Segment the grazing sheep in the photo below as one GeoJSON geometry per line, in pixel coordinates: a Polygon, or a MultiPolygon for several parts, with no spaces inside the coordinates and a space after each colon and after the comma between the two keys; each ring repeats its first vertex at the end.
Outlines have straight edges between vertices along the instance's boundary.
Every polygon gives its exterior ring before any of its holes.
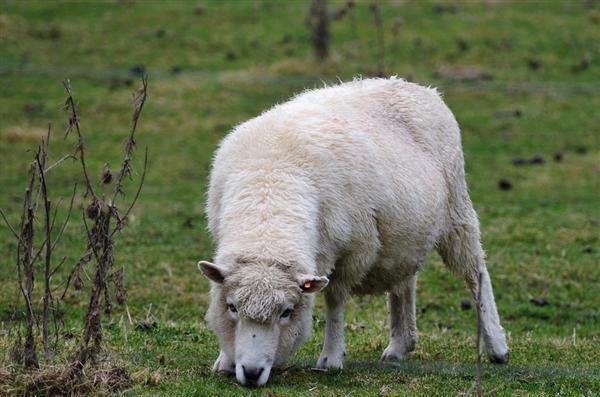
{"type": "Polygon", "coordinates": [[[431,250],[437,249],[448,268],[464,278],[472,293],[476,295],[481,272],[482,335],[491,362],[505,363],[509,357],[505,334],[501,326],[481,245],[478,220],[467,191],[459,128],[453,116],[436,91],[397,78],[357,80],[304,93],[240,125],[223,140],[213,162],[207,205],[209,227],[217,246],[214,263],[200,262],[199,267],[212,282],[211,300],[206,319],[219,338],[220,352],[213,370],[234,373],[241,384],[259,386],[267,383],[271,368],[282,364],[311,333],[314,292],[324,289],[327,308],[324,345],[316,366],[325,369],[342,367],[345,352],[343,310],[351,294],[389,293],[391,341],[383,353],[382,360],[403,360],[415,347],[417,339],[415,300],[416,277],[431,250]]]}

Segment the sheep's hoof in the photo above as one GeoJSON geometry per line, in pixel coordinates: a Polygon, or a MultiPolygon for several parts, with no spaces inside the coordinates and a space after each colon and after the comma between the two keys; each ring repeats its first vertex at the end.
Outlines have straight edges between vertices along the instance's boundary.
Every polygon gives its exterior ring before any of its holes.
{"type": "Polygon", "coordinates": [[[395,347],[390,345],[384,351],[380,359],[380,361],[385,362],[396,362],[403,361],[407,358],[407,354],[404,350],[406,349],[399,349],[395,347]]]}
{"type": "Polygon", "coordinates": [[[489,357],[489,361],[494,364],[507,364],[509,360],[509,352],[507,352],[503,354],[490,354],[489,357]]]}
{"type": "Polygon", "coordinates": [[[343,368],[343,364],[344,352],[340,354],[334,354],[336,353],[328,354],[322,353],[317,363],[316,368],[320,370],[339,370],[343,368]]]}
{"type": "Polygon", "coordinates": [[[381,357],[381,361],[388,362],[396,362],[405,360],[410,352],[414,351],[416,347],[417,339],[416,337],[408,337],[404,338],[399,338],[391,341],[384,351],[381,357]]]}

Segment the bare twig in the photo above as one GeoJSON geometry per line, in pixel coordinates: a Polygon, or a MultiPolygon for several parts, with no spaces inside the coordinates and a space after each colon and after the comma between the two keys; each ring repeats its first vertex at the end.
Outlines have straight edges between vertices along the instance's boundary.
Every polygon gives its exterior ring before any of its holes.
{"type": "Polygon", "coordinates": [[[50,275],[51,276],[53,276],[56,272],[66,261],[67,257],[65,255],[58,264],[51,270],[50,275]]]}
{"type": "Polygon", "coordinates": [[[109,236],[110,222],[110,213],[106,208],[102,208],[98,213],[93,228],[88,230],[88,234],[92,248],[96,257],[96,269],[91,291],[90,296],[90,300],[84,326],[82,342],[76,360],[76,367],[82,367],[90,358],[94,363],[101,348],[102,336],[100,306],[100,300],[106,287],[106,281],[107,270],[112,266],[114,259],[112,253],[112,241],[109,236]],[[89,347],[91,341],[93,346],[89,347]]]}
{"type": "Polygon", "coordinates": [[[33,250],[35,210],[32,201],[32,192],[34,188],[36,177],[36,170],[34,164],[31,164],[29,172],[29,182],[25,193],[24,202],[24,211],[20,236],[20,241],[18,249],[23,255],[18,254],[17,272],[19,280],[19,284],[27,307],[26,316],[26,332],[24,348],[24,367],[29,368],[38,367],[35,339],[35,319],[32,304],[32,297],[35,277],[34,276],[33,250]]]}
{"type": "Polygon", "coordinates": [[[42,332],[44,353],[46,360],[50,360],[50,353],[48,341],[49,331],[48,327],[50,299],[51,295],[50,286],[50,278],[52,251],[51,232],[51,222],[50,218],[51,208],[51,203],[48,197],[48,189],[44,170],[46,165],[48,153],[48,146],[50,131],[50,126],[47,137],[38,147],[36,157],[36,161],[38,169],[40,188],[44,205],[45,229],[45,242],[44,281],[43,307],[42,312],[42,332]]]}
{"type": "Polygon", "coordinates": [[[147,170],[148,158],[148,150],[146,147],[142,174],[140,179],[140,183],[138,184],[138,188],[134,197],[132,201],[126,211],[123,217],[118,218],[114,229],[111,233],[111,237],[118,231],[122,229],[125,225],[125,223],[131,211],[135,205],[139,198],[144,183],[147,170]]]}
{"type": "Polygon", "coordinates": [[[67,214],[65,219],[63,223],[52,244],[52,250],[57,245],[61,238],[68,225],[71,215],[77,188],[77,187],[76,183],[73,188],[73,192],[71,196],[70,202],[67,214]]]}
{"type": "MultiPolygon", "coordinates": [[[[87,250],[80,258],[73,267],[68,277],[62,294],[60,300],[64,300],[65,297],[73,277],[77,275],[77,273],[81,271],[81,267],[92,259],[93,252],[90,247],[87,250]]],[[[85,222],[85,212],[84,214],[84,224],[85,222]]],[[[80,288],[75,288],[78,289],[80,288]]]]}
{"type": "Polygon", "coordinates": [[[123,194],[123,182],[126,177],[131,174],[132,169],[131,162],[136,142],[135,135],[138,122],[140,116],[147,98],[147,86],[148,80],[146,75],[142,79],[142,87],[133,94],[133,107],[132,122],[129,135],[125,145],[124,153],[121,168],[118,175],[113,196],[113,204],[118,194],[123,194]]]}
{"type": "Polygon", "coordinates": [[[20,240],[20,236],[17,233],[11,224],[8,220],[5,214],[2,210],[0,207],[0,217],[1,215],[5,223],[12,233],[17,240],[20,240]]]}
{"type": "Polygon", "coordinates": [[[76,157],[71,154],[67,154],[49,166],[43,171],[46,173],[50,172],[49,171],[63,163],[65,160],[70,159],[76,159],[76,157]]]}
{"type": "Polygon", "coordinates": [[[65,108],[71,111],[71,115],[68,121],[66,135],[68,136],[69,132],[74,129],[76,131],[78,139],[76,149],[79,153],[79,157],[81,164],[87,189],[86,193],[95,198],[96,198],[92,184],[87,168],[85,157],[84,142],[80,127],[80,119],[72,94],[71,84],[69,79],[65,79],[63,83],[68,96],[65,104],[65,108]]]}

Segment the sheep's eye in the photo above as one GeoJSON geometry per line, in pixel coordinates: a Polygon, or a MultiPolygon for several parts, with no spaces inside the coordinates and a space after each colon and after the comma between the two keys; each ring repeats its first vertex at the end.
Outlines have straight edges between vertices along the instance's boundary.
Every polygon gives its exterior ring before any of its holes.
{"type": "Polygon", "coordinates": [[[292,315],[293,309],[287,309],[281,314],[280,318],[286,318],[290,317],[291,313],[292,315]]]}
{"type": "Polygon", "coordinates": [[[232,313],[236,313],[237,311],[236,307],[232,304],[227,304],[228,310],[232,312],[232,313]]]}

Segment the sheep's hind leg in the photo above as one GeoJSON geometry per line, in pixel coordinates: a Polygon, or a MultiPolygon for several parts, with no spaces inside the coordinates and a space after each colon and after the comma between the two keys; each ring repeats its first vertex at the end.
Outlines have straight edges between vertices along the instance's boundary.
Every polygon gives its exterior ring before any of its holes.
{"type": "Polygon", "coordinates": [[[509,352],[504,331],[501,325],[493,293],[491,281],[485,263],[484,253],[480,243],[479,225],[475,220],[456,225],[453,230],[445,235],[439,243],[438,249],[445,263],[450,269],[463,276],[467,283],[475,300],[480,296],[481,329],[483,338],[489,359],[493,363],[508,363],[509,352]],[[479,295],[479,288],[482,289],[479,295]],[[478,284],[481,279],[481,285],[478,284]]]}
{"type": "Polygon", "coordinates": [[[323,348],[317,363],[317,368],[322,369],[342,369],[343,363],[345,353],[344,336],[344,308],[345,304],[344,300],[332,296],[332,294],[327,294],[326,299],[327,306],[325,334],[323,348]]]}
{"type": "Polygon", "coordinates": [[[390,325],[390,332],[391,336],[389,345],[385,349],[381,358],[382,361],[400,361],[406,358],[407,354],[411,352],[416,348],[417,337],[415,296],[417,275],[414,275],[402,283],[393,291],[389,293],[388,301],[388,305],[390,325]]]}

